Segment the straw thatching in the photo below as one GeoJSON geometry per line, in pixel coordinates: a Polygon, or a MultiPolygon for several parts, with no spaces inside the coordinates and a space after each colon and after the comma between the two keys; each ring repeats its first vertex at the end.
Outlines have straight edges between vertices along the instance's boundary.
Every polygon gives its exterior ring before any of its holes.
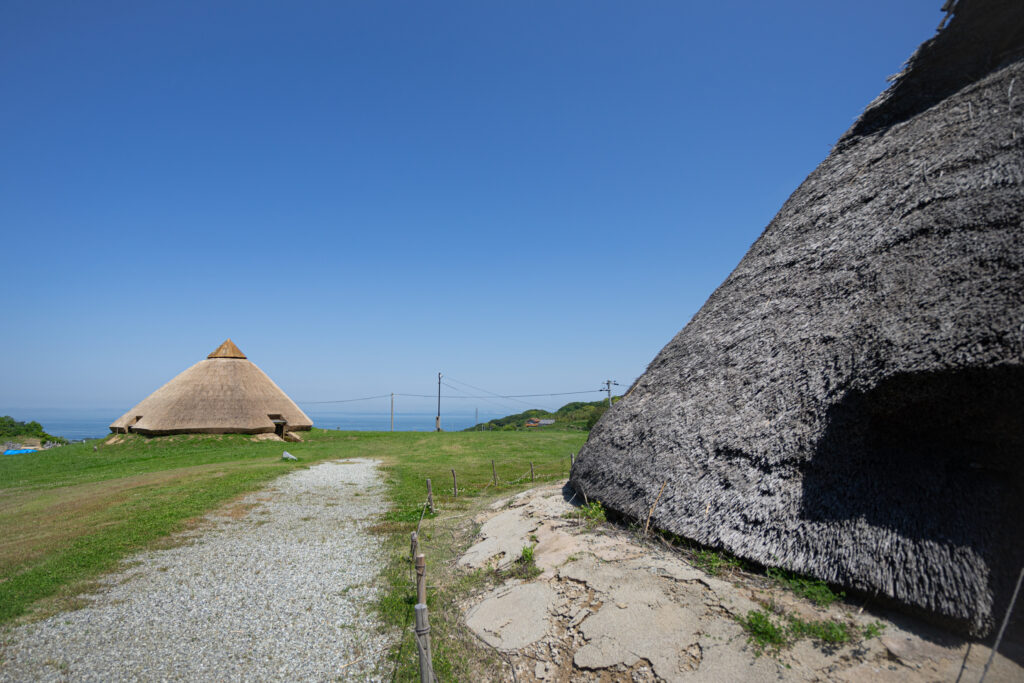
{"type": "Polygon", "coordinates": [[[228,339],[205,359],[185,370],[110,425],[111,431],[117,433],[132,432],[147,435],[162,435],[188,433],[243,433],[250,434],[275,432],[283,436],[290,431],[310,430],[312,422],[284,392],[228,339]]]}
{"type": "Polygon", "coordinates": [[[946,27],[919,48],[890,89],[870,106],[823,163],[796,190],[726,281],[594,428],[572,471],[571,485],[630,517],[644,518],[664,481],[668,483],[652,514],[653,525],[765,565],[778,566],[898,603],[976,635],[985,634],[1005,609],[1024,556],[1024,169],[1024,1],[961,0],[946,27]]]}

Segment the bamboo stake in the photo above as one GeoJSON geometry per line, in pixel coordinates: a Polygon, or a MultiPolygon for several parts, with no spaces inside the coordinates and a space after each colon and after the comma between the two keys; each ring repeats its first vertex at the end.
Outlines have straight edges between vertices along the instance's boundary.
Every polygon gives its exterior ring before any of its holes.
{"type": "Polygon", "coordinates": [[[533,462],[530,462],[530,472],[531,482],[535,482],[534,470],[534,466],[533,462]]]}
{"type": "Polygon", "coordinates": [[[492,458],[492,476],[494,485],[497,486],[497,478],[495,466],[495,462],[492,458]]]}
{"type": "Polygon", "coordinates": [[[667,483],[667,480],[662,484],[657,497],[652,505],[649,510],[646,521],[644,531],[644,535],[647,535],[651,517],[654,509],[659,501],[667,483]]]}
{"type": "Polygon", "coordinates": [[[458,489],[456,472],[452,468],[451,472],[453,479],[453,487],[454,497],[458,497],[458,489]]]}
{"type": "Polygon", "coordinates": [[[435,514],[432,491],[432,487],[430,478],[426,478],[427,494],[427,504],[431,514],[435,514]]]}

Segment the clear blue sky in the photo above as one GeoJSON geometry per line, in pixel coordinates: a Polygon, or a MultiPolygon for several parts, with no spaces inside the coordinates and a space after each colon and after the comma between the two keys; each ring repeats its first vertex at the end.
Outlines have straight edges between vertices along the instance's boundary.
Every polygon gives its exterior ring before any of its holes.
{"type": "MultiPolygon", "coordinates": [[[[722,282],[792,192],[941,19],[941,0],[838,2],[354,2],[51,2],[8,0],[0,5],[0,203],[5,311],[0,346],[0,411],[19,413],[41,407],[106,407],[123,411],[230,337],[297,401],[434,391],[437,371],[494,392],[516,394],[594,389],[607,377],[629,384],[722,282]]],[[[537,406],[557,407],[563,399],[540,400],[537,406]]]]}

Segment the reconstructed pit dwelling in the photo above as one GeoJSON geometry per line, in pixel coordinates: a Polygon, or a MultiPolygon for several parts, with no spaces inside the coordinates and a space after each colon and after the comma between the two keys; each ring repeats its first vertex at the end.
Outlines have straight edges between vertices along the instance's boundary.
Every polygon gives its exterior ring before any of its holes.
{"type": "Polygon", "coordinates": [[[902,604],[976,636],[987,634],[1006,608],[1024,558],[1024,1],[1017,0],[961,0],[944,6],[950,13],[935,37],[921,45],[888,90],[876,99],[791,197],[724,283],[593,430],[570,475],[572,486],[619,512],[642,520],[666,481],[651,522],[664,529],[765,565],[779,566],[902,604]]]}
{"type": "Polygon", "coordinates": [[[259,368],[247,358],[229,338],[207,357],[176,376],[110,425],[111,433],[137,433],[150,436],[191,433],[219,434],[230,433],[258,434],[272,432],[284,438],[289,432],[311,430],[312,422],[298,406],[259,368]]]}

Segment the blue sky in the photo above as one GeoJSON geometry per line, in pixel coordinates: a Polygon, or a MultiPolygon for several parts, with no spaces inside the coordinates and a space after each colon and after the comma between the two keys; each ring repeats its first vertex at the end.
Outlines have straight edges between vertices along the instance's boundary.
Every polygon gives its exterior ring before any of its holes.
{"type": "MultiPolygon", "coordinates": [[[[301,2],[46,2],[10,0],[0,5],[0,208],[6,309],[0,341],[0,409],[27,418],[32,409],[100,407],[122,412],[229,337],[299,402],[434,391],[437,371],[496,393],[519,394],[596,389],[606,377],[628,385],[726,277],[787,198],[941,19],[941,0],[840,2],[301,2]]],[[[558,407],[564,398],[537,399],[540,407],[558,407]]]]}

